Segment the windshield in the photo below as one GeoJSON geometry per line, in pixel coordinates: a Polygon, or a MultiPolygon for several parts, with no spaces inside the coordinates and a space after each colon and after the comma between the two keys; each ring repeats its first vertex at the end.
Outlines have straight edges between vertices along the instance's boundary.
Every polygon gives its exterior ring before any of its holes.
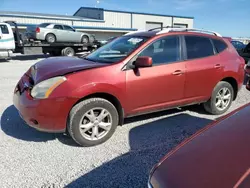
{"type": "Polygon", "coordinates": [[[108,43],[94,52],[88,55],[85,59],[92,61],[100,62],[105,63],[114,63],[120,61],[125,58],[129,55],[132,54],[130,53],[139,47],[139,46],[149,39],[148,37],[134,36],[122,36],[108,43]]]}

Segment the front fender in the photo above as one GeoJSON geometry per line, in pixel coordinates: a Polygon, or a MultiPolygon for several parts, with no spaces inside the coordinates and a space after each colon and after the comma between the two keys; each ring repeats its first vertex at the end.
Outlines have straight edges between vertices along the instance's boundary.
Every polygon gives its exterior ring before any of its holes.
{"type": "Polygon", "coordinates": [[[124,101],[124,97],[123,95],[124,91],[122,91],[122,88],[117,87],[113,85],[105,83],[92,83],[90,84],[84,85],[79,88],[75,89],[76,90],[71,91],[70,96],[80,99],[93,94],[102,93],[109,94],[117,98],[121,104],[123,106],[124,106],[123,101],[124,101]]]}

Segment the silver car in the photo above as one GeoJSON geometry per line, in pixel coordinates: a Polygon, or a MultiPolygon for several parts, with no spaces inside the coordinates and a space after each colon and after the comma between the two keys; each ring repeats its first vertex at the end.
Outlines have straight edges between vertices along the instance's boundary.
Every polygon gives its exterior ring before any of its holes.
{"type": "Polygon", "coordinates": [[[66,42],[85,43],[90,43],[94,42],[95,39],[93,35],[87,33],[81,32],[76,31],[72,26],[60,24],[48,23],[42,23],[35,27],[33,26],[27,28],[26,36],[30,39],[45,41],[49,43],[62,42],[66,42]]]}

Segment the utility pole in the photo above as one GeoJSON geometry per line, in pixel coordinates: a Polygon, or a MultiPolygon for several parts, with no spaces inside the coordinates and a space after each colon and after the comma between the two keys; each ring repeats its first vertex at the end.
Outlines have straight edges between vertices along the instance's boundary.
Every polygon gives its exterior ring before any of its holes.
{"type": "Polygon", "coordinates": [[[97,8],[97,7],[100,3],[100,1],[98,0],[96,2],[95,8],[97,8]]]}

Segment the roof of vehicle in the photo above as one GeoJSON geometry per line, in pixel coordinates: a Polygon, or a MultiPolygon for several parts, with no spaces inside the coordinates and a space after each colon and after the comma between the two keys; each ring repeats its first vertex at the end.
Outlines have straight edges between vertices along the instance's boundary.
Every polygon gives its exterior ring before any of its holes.
{"type": "Polygon", "coordinates": [[[177,185],[174,187],[201,187],[205,188],[210,187],[233,187],[250,167],[250,151],[249,147],[250,139],[250,128],[249,123],[250,103],[234,111],[219,121],[209,125],[187,140],[182,143],[164,157],[161,161],[156,169],[158,176],[160,173],[167,188],[170,185],[177,185]]]}
{"type": "Polygon", "coordinates": [[[224,38],[220,35],[221,34],[212,31],[208,31],[204,30],[189,28],[165,28],[157,30],[154,30],[157,29],[157,28],[146,31],[134,31],[126,34],[124,35],[137,36],[153,37],[157,35],[166,34],[170,33],[183,34],[191,33],[196,35],[207,36],[216,36],[224,38]]]}

